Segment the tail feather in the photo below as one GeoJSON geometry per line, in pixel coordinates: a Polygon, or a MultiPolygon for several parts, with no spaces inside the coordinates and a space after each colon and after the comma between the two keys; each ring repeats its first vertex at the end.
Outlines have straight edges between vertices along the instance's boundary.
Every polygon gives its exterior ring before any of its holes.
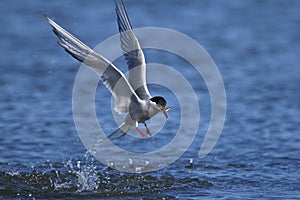
{"type": "Polygon", "coordinates": [[[130,128],[130,126],[129,126],[123,122],[119,127],[119,128],[114,131],[109,135],[108,134],[107,138],[110,138],[120,133],[122,133],[120,137],[125,136],[129,130],[130,128]]]}

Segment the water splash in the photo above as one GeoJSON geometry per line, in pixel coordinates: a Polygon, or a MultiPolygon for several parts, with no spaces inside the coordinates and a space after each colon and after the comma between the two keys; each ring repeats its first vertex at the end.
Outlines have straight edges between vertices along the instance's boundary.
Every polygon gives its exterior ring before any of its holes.
{"type": "Polygon", "coordinates": [[[77,180],[77,184],[76,184],[78,189],[77,192],[89,191],[93,191],[98,189],[100,183],[100,179],[98,175],[97,165],[96,167],[94,164],[94,160],[92,157],[90,163],[86,164],[83,162],[89,159],[89,153],[87,152],[84,157],[84,161],[76,161],[76,166],[75,168],[72,162],[73,161],[68,161],[65,166],[69,168],[71,173],[75,175],[77,180]]]}

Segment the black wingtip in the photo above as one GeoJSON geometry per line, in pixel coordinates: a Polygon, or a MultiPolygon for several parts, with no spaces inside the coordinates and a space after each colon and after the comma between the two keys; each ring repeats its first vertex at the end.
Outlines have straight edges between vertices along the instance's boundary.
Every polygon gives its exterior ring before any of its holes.
{"type": "Polygon", "coordinates": [[[59,33],[56,28],[52,26],[53,30],[52,30],[55,35],[61,40],[61,37],[59,33]]]}
{"type": "Polygon", "coordinates": [[[114,0],[114,1],[116,5],[119,4],[120,1],[123,5],[123,1],[121,0],[114,0]]]}
{"type": "Polygon", "coordinates": [[[117,15],[117,20],[119,28],[119,32],[123,32],[132,29],[132,25],[129,19],[125,6],[124,2],[121,0],[115,0],[116,6],[115,11],[117,15]]]}
{"type": "Polygon", "coordinates": [[[43,15],[45,19],[49,22],[50,22],[50,18],[45,14],[43,15]]]}

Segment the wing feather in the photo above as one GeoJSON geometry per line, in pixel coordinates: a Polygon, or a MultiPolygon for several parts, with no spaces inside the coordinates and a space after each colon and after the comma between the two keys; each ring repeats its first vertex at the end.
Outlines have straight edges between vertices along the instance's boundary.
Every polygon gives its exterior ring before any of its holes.
{"type": "Polygon", "coordinates": [[[151,97],[146,84],[146,64],[144,54],[136,37],[134,33],[122,0],[115,0],[116,8],[117,19],[120,35],[121,47],[123,51],[128,66],[129,72],[129,77],[128,79],[130,84],[138,96],[142,99],[148,99],[151,97]]]}
{"type": "Polygon", "coordinates": [[[115,100],[115,105],[114,110],[119,113],[127,113],[131,102],[133,101],[137,102],[140,100],[127,80],[122,72],[115,67],[112,63],[105,58],[94,51],[74,36],[68,32],[49,18],[45,16],[50,25],[53,27],[53,31],[60,40],[58,44],[62,47],[72,56],[81,62],[82,62],[88,66],[98,74],[103,82],[106,86],[111,92],[115,100]]]}

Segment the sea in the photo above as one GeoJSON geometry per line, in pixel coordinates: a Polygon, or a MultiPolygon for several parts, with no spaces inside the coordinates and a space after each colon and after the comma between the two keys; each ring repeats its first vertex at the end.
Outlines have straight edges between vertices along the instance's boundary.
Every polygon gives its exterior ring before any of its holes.
{"type": "MultiPolygon", "coordinates": [[[[185,139],[192,141],[177,158],[168,163],[168,157],[183,149],[172,146],[168,150],[168,155],[163,159],[162,154],[157,157],[160,166],[145,158],[144,168],[130,159],[103,147],[102,152],[124,161],[124,166],[116,166],[113,162],[101,160],[89,149],[79,133],[74,118],[74,87],[81,64],[70,56],[57,44],[58,40],[44,16],[45,14],[92,48],[118,32],[114,1],[110,0],[99,1],[93,0],[37,1],[1,0],[0,5],[0,22],[2,26],[0,35],[0,199],[300,199],[300,94],[298,86],[300,86],[300,1],[296,0],[163,0],[123,0],[133,28],[157,27],[179,32],[191,38],[201,45],[215,66],[221,77],[226,94],[226,102],[222,99],[215,99],[213,103],[210,89],[204,77],[188,62],[174,53],[152,48],[143,49],[148,63],[158,63],[168,66],[182,76],[191,87],[194,97],[189,94],[171,73],[156,73],[163,76],[163,80],[170,80],[176,90],[154,83],[149,85],[149,90],[152,95],[164,96],[171,108],[168,112],[169,118],[153,136],[145,138],[138,137],[138,133],[134,129],[129,135],[112,138],[112,143],[125,151],[135,152],[140,155],[161,150],[171,143],[177,134],[183,134],[185,139]],[[226,106],[225,121],[218,121],[223,126],[219,136],[215,138],[215,144],[206,156],[199,156],[199,151],[206,135],[213,115],[213,104],[220,101],[226,106]],[[191,108],[187,115],[178,97],[184,98],[184,104],[191,108]],[[191,132],[195,133],[194,138],[187,137],[191,132]],[[190,124],[199,118],[195,127],[190,124]],[[196,96],[196,103],[191,101],[196,96]]],[[[117,127],[111,94],[100,81],[97,85],[94,96],[96,114],[103,131],[107,135],[117,127]]],[[[113,62],[122,72],[126,73],[127,67],[124,57],[120,56],[113,62]]],[[[179,43],[179,49],[192,55],[195,51],[185,51],[186,43],[179,43]]],[[[159,113],[151,122],[164,120],[163,114],[159,113]]],[[[146,38],[150,42],[159,39],[159,35],[146,38]]],[[[209,76],[213,83],[218,81],[216,77],[209,76]]],[[[140,123],[139,127],[144,131],[144,126],[140,123]]]]}

